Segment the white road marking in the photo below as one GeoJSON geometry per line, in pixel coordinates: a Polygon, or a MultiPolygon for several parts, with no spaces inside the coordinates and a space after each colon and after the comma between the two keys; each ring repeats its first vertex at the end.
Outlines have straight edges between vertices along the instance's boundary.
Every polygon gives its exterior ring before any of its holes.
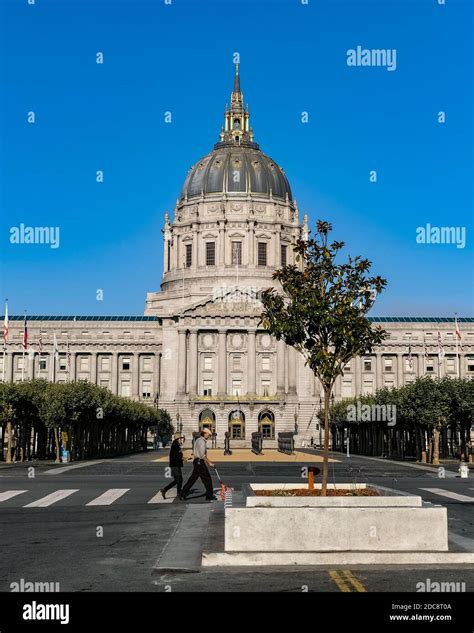
{"type": "Polygon", "coordinates": [[[163,499],[161,492],[159,492],[153,496],[147,503],[150,504],[165,503],[169,503],[173,502],[176,497],[176,493],[166,493],[167,495],[166,499],[163,499]]]}
{"type": "Polygon", "coordinates": [[[110,489],[95,499],[85,505],[89,506],[93,506],[110,505],[123,495],[131,489],[110,489]]]}
{"type": "Polygon", "coordinates": [[[57,467],[46,471],[45,470],[43,474],[53,475],[62,474],[70,470],[84,467],[91,466],[102,463],[105,463],[106,460],[97,460],[95,461],[90,461],[77,464],[74,464],[62,467],[57,467]]]}
{"type": "Polygon", "coordinates": [[[24,506],[22,506],[26,508],[31,507],[47,507],[65,498],[78,491],[78,489],[62,489],[48,495],[38,500],[24,506]]]}
{"type": "Polygon", "coordinates": [[[2,502],[21,494],[27,492],[26,490],[9,490],[11,491],[7,491],[0,493],[0,502],[2,502]]]}
{"type": "Polygon", "coordinates": [[[452,499],[461,502],[470,503],[474,502],[474,497],[471,497],[442,489],[436,488],[421,488],[421,489],[434,494],[452,499]]]}

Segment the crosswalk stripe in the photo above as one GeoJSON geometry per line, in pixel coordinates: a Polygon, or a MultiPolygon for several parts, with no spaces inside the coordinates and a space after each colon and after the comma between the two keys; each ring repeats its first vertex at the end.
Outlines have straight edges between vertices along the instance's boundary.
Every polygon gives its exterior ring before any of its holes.
{"type": "Polygon", "coordinates": [[[2,502],[21,494],[27,492],[26,490],[9,490],[11,491],[7,491],[0,493],[0,502],[2,502]]]}
{"type": "Polygon", "coordinates": [[[176,494],[171,493],[167,493],[168,496],[164,500],[163,498],[160,491],[152,497],[147,503],[150,504],[166,503],[170,503],[173,502],[176,497],[176,494]]]}
{"type": "Polygon", "coordinates": [[[462,495],[457,493],[442,489],[438,488],[422,488],[420,489],[437,495],[449,498],[461,502],[470,503],[474,502],[474,497],[470,497],[466,495],[462,495]]]}
{"type": "Polygon", "coordinates": [[[93,506],[110,505],[123,495],[131,489],[110,489],[98,497],[86,504],[88,506],[93,506]]]}
{"type": "Polygon", "coordinates": [[[24,506],[22,506],[26,508],[33,507],[47,507],[65,498],[78,491],[78,489],[64,489],[62,490],[58,490],[46,496],[24,506]]]}

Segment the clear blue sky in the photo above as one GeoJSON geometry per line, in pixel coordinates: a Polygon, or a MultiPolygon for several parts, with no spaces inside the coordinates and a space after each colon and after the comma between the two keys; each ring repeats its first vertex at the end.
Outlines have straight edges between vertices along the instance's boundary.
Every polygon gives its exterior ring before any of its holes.
{"type": "Polygon", "coordinates": [[[373,261],[373,271],[389,279],[388,288],[378,301],[374,316],[473,316],[473,199],[472,0],[447,0],[443,7],[434,0],[310,0],[307,6],[296,0],[173,0],[169,7],[161,0],[39,0],[31,7],[26,0],[4,0],[1,6],[1,138],[0,171],[2,285],[0,298],[9,297],[11,314],[139,314],[143,313],[146,290],[158,290],[162,272],[162,228],[165,209],[171,212],[189,167],[213,148],[232,86],[232,53],[240,52],[242,88],[249,104],[256,142],[285,169],[301,212],[308,212],[312,226],[319,217],[333,222],[335,238],[345,240],[347,253],[365,255],[373,261]],[[397,49],[397,71],[380,68],[353,68],[346,65],[346,51],[356,47],[397,49]],[[60,227],[60,247],[9,244],[10,227],[20,225],[60,227]],[[426,225],[467,227],[467,246],[416,244],[416,227],[426,225]],[[105,183],[94,182],[97,169],[105,170],[105,183]],[[446,124],[437,123],[437,112],[446,110],[446,124]],[[174,123],[164,124],[163,113],[171,110],[174,123]],[[94,62],[97,51],[105,53],[104,65],[94,62]],[[35,111],[36,124],[27,124],[27,112],[35,111]],[[309,124],[300,123],[301,111],[309,111],[309,124]],[[368,181],[371,169],[377,170],[378,183],[368,181]],[[104,301],[96,301],[96,289],[103,289],[104,301]]]}

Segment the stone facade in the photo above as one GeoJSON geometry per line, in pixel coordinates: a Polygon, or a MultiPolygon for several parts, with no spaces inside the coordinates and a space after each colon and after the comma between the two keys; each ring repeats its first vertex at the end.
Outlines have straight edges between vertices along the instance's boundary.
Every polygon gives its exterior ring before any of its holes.
{"type": "MultiPolygon", "coordinates": [[[[273,269],[295,261],[291,246],[298,237],[308,237],[307,217],[300,222],[298,208],[283,170],[254,144],[248,109],[244,109],[238,72],[220,136],[213,150],[190,170],[175,208],[172,222],[166,212],[164,230],[164,269],[160,292],[148,292],[144,317],[28,317],[30,349],[22,353],[23,317],[11,317],[9,343],[5,357],[0,357],[0,377],[11,382],[39,376],[54,381],[89,380],[124,395],[166,408],[187,436],[209,424],[217,433],[218,445],[223,446],[224,434],[229,429],[234,446],[249,445],[252,431],[262,430],[266,446],[274,446],[278,432],[298,429],[299,442],[317,436],[315,415],[321,405],[321,387],[296,351],[268,335],[260,325],[261,304],[258,299],[259,291],[272,285],[273,269]],[[53,355],[53,333],[58,341],[59,355],[53,355]]],[[[376,318],[391,335],[373,355],[353,360],[335,384],[335,399],[373,391],[382,386],[400,386],[422,375],[474,377],[474,318],[458,318],[464,348],[456,350],[454,318],[376,318]],[[438,330],[446,353],[442,363],[438,359],[438,330]]]]}

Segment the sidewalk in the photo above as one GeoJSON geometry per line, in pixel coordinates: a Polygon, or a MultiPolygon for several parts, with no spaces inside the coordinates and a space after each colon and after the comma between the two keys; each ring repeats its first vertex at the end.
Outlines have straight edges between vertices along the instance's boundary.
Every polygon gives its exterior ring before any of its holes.
{"type": "MultiPolygon", "coordinates": [[[[298,450],[290,456],[275,449],[265,449],[261,455],[254,454],[249,448],[245,449],[232,449],[232,455],[224,455],[224,449],[208,449],[208,459],[213,462],[217,463],[238,462],[273,462],[306,463],[322,463],[323,457],[317,454],[298,450]]],[[[157,462],[164,462],[169,460],[168,454],[167,454],[152,461],[157,462]]],[[[186,449],[183,451],[185,460],[191,456],[191,449],[186,449]]],[[[343,461],[341,459],[337,459],[333,457],[328,461],[333,462],[343,461]]]]}

